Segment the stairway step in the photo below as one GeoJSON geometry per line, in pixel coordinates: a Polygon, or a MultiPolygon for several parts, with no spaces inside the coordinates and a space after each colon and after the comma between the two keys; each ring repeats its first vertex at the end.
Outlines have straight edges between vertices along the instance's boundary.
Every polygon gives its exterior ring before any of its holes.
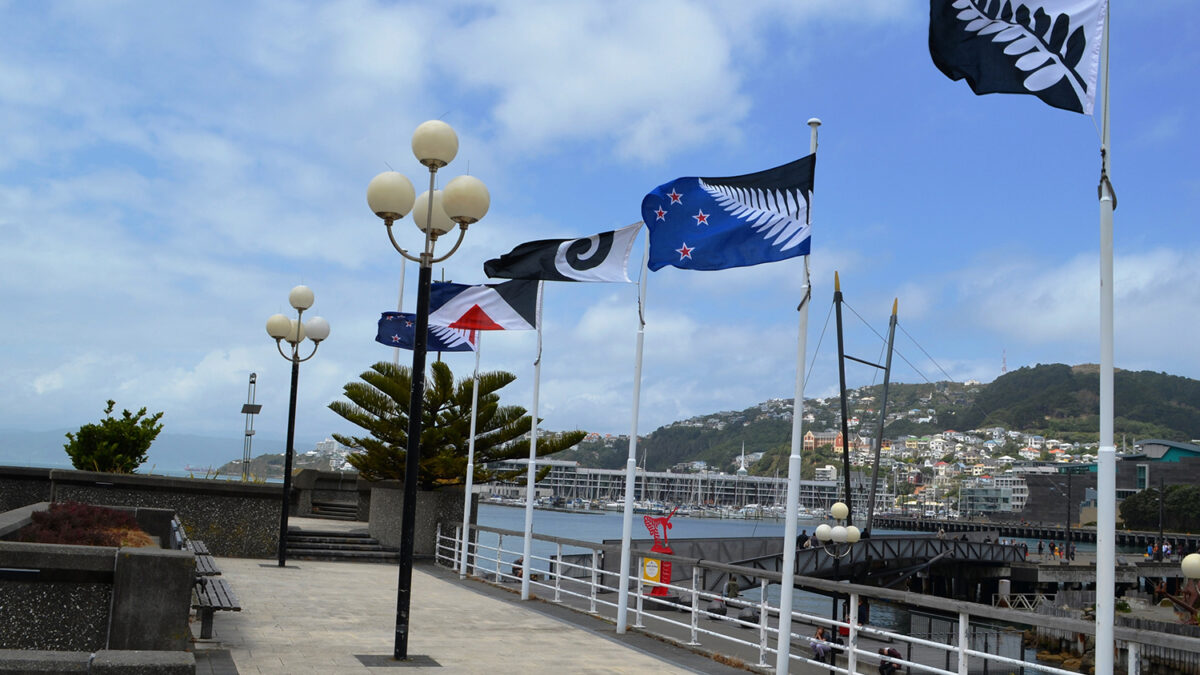
{"type": "Polygon", "coordinates": [[[355,560],[368,561],[390,561],[399,559],[399,553],[391,551],[336,551],[302,548],[294,548],[288,547],[288,557],[321,560],[330,560],[337,561],[342,560],[351,561],[355,560]]]}
{"type": "Polygon", "coordinates": [[[342,515],[330,513],[319,513],[315,511],[306,517],[317,519],[336,520],[350,522],[357,520],[357,514],[350,514],[342,515]]]}
{"type": "Polygon", "coordinates": [[[286,545],[290,548],[332,551],[345,551],[349,552],[360,551],[393,552],[397,552],[398,549],[384,547],[378,543],[372,544],[355,544],[333,543],[303,542],[297,542],[289,539],[286,545]]]}
{"type": "Polygon", "coordinates": [[[352,531],[325,530],[289,529],[289,536],[319,537],[338,538],[370,538],[369,532],[361,531],[356,532],[352,531]]]}
{"type": "Polygon", "coordinates": [[[348,537],[312,536],[289,534],[288,539],[289,542],[307,542],[327,544],[335,544],[358,545],[362,544],[375,545],[379,543],[376,539],[368,537],[348,537]]]}

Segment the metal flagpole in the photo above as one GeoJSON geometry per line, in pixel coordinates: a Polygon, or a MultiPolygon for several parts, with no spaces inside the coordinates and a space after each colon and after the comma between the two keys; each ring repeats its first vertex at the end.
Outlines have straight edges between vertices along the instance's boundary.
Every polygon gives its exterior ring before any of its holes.
{"type": "Polygon", "coordinates": [[[533,400],[532,404],[530,450],[527,471],[527,486],[523,554],[522,562],[521,599],[528,600],[530,596],[530,579],[532,568],[532,539],[536,462],[536,452],[538,417],[538,404],[542,347],[542,297],[544,282],[539,280],[536,315],[537,331],[537,353],[535,361],[535,377],[533,385],[533,400]]]}
{"type": "MultiPolygon", "coordinates": [[[[400,277],[397,308],[397,312],[403,312],[403,297],[405,282],[406,265],[407,259],[402,257],[402,268],[400,277]]],[[[399,366],[399,362],[401,347],[395,347],[393,361],[394,365],[399,366]]]]}
{"type": "Polygon", "coordinates": [[[897,324],[898,304],[898,299],[894,299],[893,310],[890,320],[887,353],[884,370],[884,377],[882,385],[881,405],[878,432],[874,441],[874,452],[872,476],[867,507],[867,518],[865,524],[865,536],[869,536],[872,529],[875,503],[877,479],[879,468],[882,440],[886,418],[886,412],[893,352],[895,329],[897,324]]]}
{"type": "MultiPolygon", "coordinates": [[[[779,675],[787,675],[790,665],[791,621],[796,549],[797,511],[800,494],[803,403],[806,345],[811,287],[808,256],[804,256],[804,280],[803,295],[798,309],[799,321],[797,348],[797,366],[788,470],[788,485],[781,571],[780,605],[776,671],[779,675]]],[[[818,129],[822,122],[817,118],[812,118],[807,122],[811,129],[810,142],[810,154],[816,154],[818,129]]],[[[808,217],[811,223],[811,204],[808,217]]]]}
{"type": "Polygon", "coordinates": [[[1114,669],[1115,551],[1115,516],[1116,464],[1113,421],[1114,410],[1113,213],[1115,206],[1115,197],[1109,178],[1110,121],[1109,106],[1109,26],[1112,17],[1106,15],[1102,39],[1103,66],[1101,87],[1104,98],[1101,149],[1102,167],[1099,187],[1100,231],[1100,439],[1097,486],[1098,498],[1097,521],[1096,593],[1096,630],[1095,671],[1096,675],[1111,675],[1114,669]]]}
{"type": "Polygon", "coordinates": [[[630,556],[633,514],[633,496],[635,481],[638,428],[645,320],[645,310],[649,247],[648,232],[640,274],[638,314],[639,323],[636,340],[634,377],[632,398],[633,406],[630,441],[626,467],[625,498],[623,511],[622,540],[616,633],[622,634],[626,633],[630,569],[631,565],[630,556]]]}
{"type": "Polygon", "coordinates": [[[464,578],[467,573],[467,564],[469,543],[470,539],[469,530],[472,499],[475,442],[476,438],[477,412],[481,342],[482,330],[474,333],[476,341],[475,348],[476,357],[472,391],[472,398],[467,465],[466,470],[463,521],[462,525],[461,560],[459,574],[460,578],[464,578]]]}

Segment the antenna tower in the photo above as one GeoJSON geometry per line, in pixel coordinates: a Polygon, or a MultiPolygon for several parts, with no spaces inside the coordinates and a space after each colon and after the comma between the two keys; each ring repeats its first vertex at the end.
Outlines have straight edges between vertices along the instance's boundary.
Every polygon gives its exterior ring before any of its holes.
{"type": "Polygon", "coordinates": [[[1002,351],[1002,362],[1001,373],[1003,374],[1007,373],[1006,349],[1002,351]]]}

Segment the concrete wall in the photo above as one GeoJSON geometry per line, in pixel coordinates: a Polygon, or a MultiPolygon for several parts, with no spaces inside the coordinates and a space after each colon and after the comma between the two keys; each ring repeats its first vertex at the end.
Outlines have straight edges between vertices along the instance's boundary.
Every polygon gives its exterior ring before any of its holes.
{"type": "Polygon", "coordinates": [[[281,486],[243,483],[231,481],[118,474],[16,467],[0,467],[0,499],[11,509],[42,501],[77,501],[100,505],[146,507],[167,509],[177,514],[191,538],[205,541],[214,556],[269,558],[276,556],[281,503],[281,486]]]}
{"type": "Polygon", "coordinates": [[[78,650],[91,651],[108,648],[134,650],[185,650],[190,643],[191,634],[188,625],[191,591],[195,570],[194,555],[185,551],[40,544],[0,541],[0,567],[8,570],[0,579],[0,649],[78,650]]]}
{"type": "MultiPolygon", "coordinates": [[[[313,513],[312,508],[313,502],[333,502],[349,504],[358,504],[360,500],[360,483],[357,472],[320,471],[312,469],[303,469],[296,473],[292,483],[293,495],[292,499],[293,507],[290,515],[309,516],[313,513]]],[[[369,509],[359,509],[358,520],[366,522],[369,516],[369,509]]],[[[362,489],[369,494],[369,486],[362,489]]],[[[365,502],[369,503],[369,495],[365,502]]]]}
{"type": "MultiPolygon", "coordinates": [[[[453,533],[455,527],[462,525],[464,493],[462,487],[432,491],[422,491],[417,493],[416,520],[414,539],[414,556],[431,557],[435,554],[437,527],[440,522],[443,531],[453,533]]],[[[401,538],[404,486],[400,481],[377,481],[370,484],[369,534],[386,546],[399,548],[401,538]]],[[[473,501],[473,512],[477,509],[478,501],[473,501]]],[[[471,515],[474,520],[477,512],[471,515]]]]}
{"type": "Polygon", "coordinates": [[[17,508],[40,502],[50,501],[52,492],[50,478],[50,469],[46,468],[12,467],[0,467],[0,513],[10,511],[17,508]]]}

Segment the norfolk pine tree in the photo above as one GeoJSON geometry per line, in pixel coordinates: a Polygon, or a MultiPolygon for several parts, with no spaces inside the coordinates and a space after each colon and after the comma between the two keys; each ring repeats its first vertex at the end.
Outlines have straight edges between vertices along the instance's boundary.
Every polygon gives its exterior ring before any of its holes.
{"type": "MultiPolygon", "coordinates": [[[[404,480],[411,390],[411,369],[386,362],[379,362],[360,375],[360,381],[346,383],[343,393],[346,399],[333,402],[328,407],[345,419],[368,432],[368,436],[333,435],[338,442],[355,450],[347,459],[367,480],[404,480]]],[[[472,378],[464,378],[456,382],[448,365],[439,361],[431,364],[431,373],[426,382],[421,441],[419,488],[426,490],[464,484],[470,433],[472,378]]],[[[501,406],[498,391],[516,379],[515,375],[502,371],[480,373],[475,452],[474,483],[509,480],[525,474],[524,470],[497,471],[486,468],[486,463],[529,457],[529,440],[521,438],[531,429],[531,418],[521,406],[501,406]]],[[[555,433],[538,432],[537,457],[550,455],[574,446],[587,434],[582,431],[555,433]]],[[[547,466],[538,475],[539,480],[548,470],[547,466]]]]}

